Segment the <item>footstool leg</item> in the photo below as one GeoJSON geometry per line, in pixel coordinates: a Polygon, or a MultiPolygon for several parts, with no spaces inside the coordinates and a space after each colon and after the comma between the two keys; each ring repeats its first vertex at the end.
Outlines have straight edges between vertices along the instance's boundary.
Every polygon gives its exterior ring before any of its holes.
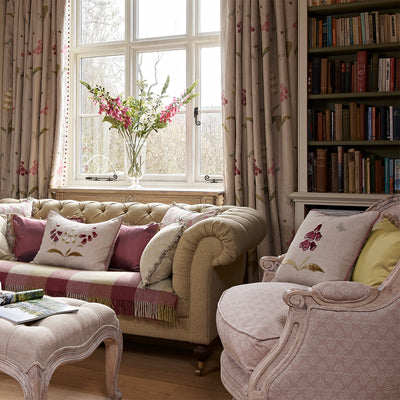
{"type": "Polygon", "coordinates": [[[23,382],[22,387],[24,394],[24,400],[42,400],[47,399],[48,386],[48,382],[44,376],[44,372],[36,365],[31,368],[27,374],[27,377],[30,384],[28,388],[23,382]]]}
{"type": "Polygon", "coordinates": [[[117,381],[120,364],[122,353],[122,337],[118,337],[117,339],[107,339],[104,341],[105,345],[105,362],[106,384],[108,394],[111,400],[118,400],[122,398],[121,393],[117,387],[117,381]]]}

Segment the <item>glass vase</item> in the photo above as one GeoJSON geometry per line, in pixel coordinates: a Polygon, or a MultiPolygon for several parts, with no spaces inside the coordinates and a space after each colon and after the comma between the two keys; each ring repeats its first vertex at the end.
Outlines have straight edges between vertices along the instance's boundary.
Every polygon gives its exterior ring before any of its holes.
{"type": "Polygon", "coordinates": [[[132,181],[128,189],[132,189],[141,188],[140,181],[144,174],[144,158],[142,150],[138,155],[137,153],[131,155],[130,159],[127,160],[126,175],[132,181]]]}

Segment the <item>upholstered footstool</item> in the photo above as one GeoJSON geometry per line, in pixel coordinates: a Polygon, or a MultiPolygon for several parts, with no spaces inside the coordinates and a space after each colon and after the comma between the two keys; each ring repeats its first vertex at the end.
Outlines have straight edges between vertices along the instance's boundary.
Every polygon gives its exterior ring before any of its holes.
{"type": "Polygon", "coordinates": [[[59,300],[79,308],[77,312],[53,315],[33,323],[16,325],[0,317],[0,370],[16,379],[22,387],[25,400],[46,400],[48,388],[52,374],[59,365],[82,360],[87,357],[104,341],[106,351],[105,366],[107,391],[111,399],[116,400],[122,398],[117,386],[117,379],[122,352],[123,341],[118,319],[112,309],[104,305],[66,298],[55,298],[59,300]]]}

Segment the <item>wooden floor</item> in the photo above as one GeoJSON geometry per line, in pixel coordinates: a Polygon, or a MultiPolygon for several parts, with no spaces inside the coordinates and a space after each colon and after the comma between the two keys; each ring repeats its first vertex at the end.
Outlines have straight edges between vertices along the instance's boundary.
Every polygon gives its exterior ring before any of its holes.
{"type": "MultiPolygon", "coordinates": [[[[224,388],[220,381],[219,370],[219,359],[221,348],[219,344],[213,345],[211,355],[206,364],[206,370],[204,375],[199,377],[194,374],[196,363],[192,355],[192,351],[186,346],[180,346],[163,343],[142,342],[129,337],[124,339],[124,348],[120,370],[118,384],[124,400],[231,400],[232,398],[224,388]]],[[[99,400],[107,399],[107,394],[105,388],[104,361],[104,347],[99,347],[89,358],[78,363],[63,365],[56,370],[51,380],[48,396],[48,400],[99,400]]],[[[13,378],[0,373],[0,400],[23,400],[23,394],[19,385],[13,378]]]]}

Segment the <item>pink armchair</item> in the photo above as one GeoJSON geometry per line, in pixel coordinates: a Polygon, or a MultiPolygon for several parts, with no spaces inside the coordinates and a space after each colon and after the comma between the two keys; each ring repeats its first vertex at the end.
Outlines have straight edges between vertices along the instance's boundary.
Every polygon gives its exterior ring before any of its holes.
{"type": "MultiPolygon", "coordinates": [[[[399,260],[393,270],[379,288],[352,281],[332,281],[319,283],[311,287],[291,283],[275,282],[262,282],[237,286],[225,291],[219,302],[217,313],[217,326],[224,349],[221,358],[221,377],[223,384],[236,400],[335,399],[376,399],[388,400],[400,398],[400,262],[399,260]]],[[[373,205],[373,210],[400,216],[400,195],[373,205]]],[[[270,280],[284,257],[262,257],[260,264],[264,270],[264,280],[270,280]]]]}

